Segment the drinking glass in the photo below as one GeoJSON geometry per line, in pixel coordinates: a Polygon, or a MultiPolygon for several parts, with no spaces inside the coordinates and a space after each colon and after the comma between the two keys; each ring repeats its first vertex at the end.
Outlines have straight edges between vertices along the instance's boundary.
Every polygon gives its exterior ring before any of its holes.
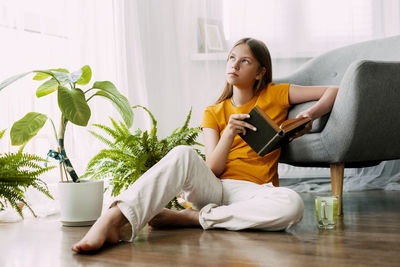
{"type": "Polygon", "coordinates": [[[318,226],[321,229],[333,229],[335,226],[337,222],[338,196],[316,196],[315,199],[316,215],[318,226]]]}

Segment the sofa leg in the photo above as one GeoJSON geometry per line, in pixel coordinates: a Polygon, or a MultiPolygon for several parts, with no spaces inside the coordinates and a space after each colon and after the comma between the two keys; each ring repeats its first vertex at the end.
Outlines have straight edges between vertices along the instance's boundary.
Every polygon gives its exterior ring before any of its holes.
{"type": "Polygon", "coordinates": [[[344,171],[344,163],[333,163],[331,164],[330,165],[331,181],[332,191],[332,195],[337,195],[338,197],[338,215],[343,215],[342,202],[343,185],[344,171]]]}

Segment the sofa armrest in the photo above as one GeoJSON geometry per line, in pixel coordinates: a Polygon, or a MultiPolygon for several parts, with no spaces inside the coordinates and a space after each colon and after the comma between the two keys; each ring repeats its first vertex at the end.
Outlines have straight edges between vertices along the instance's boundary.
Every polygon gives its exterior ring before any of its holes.
{"type": "Polygon", "coordinates": [[[326,126],[321,133],[321,140],[332,162],[347,162],[379,160],[386,160],[399,158],[400,154],[400,145],[399,141],[400,121],[399,117],[400,111],[400,62],[390,62],[363,60],[352,63],[347,70],[340,85],[337,97],[326,126]]]}
{"type": "MultiPolygon", "coordinates": [[[[315,104],[318,101],[309,101],[309,102],[293,105],[290,109],[288,115],[288,119],[296,118],[297,115],[303,111],[306,110],[315,104]]],[[[318,133],[321,132],[324,128],[328,120],[330,112],[321,117],[314,120],[313,122],[311,131],[306,134],[314,133],[318,133]]]]}

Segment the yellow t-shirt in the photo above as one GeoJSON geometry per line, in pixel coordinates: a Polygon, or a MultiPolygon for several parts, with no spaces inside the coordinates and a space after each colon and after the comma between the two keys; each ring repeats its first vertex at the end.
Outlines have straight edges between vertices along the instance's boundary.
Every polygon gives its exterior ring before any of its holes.
{"type": "MultiPolygon", "coordinates": [[[[250,101],[244,105],[239,107],[234,107],[229,99],[215,105],[207,107],[203,115],[202,124],[202,128],[211,128],[216,130],[221,136],[227,125],[230,115],[240,113],[245,114],[249,113],[252,108],[257,105],[261,108],[279,125],[286,120],[289,106],[289,84],[281,84],[277,85],[271,83],[250,101]]],[[[278,185],[278,161],[280,154],[280,148],[262,157],[255,153],[239,135],[236,135],[230,150],[224,170],[220,176],[221,179],[228,179],[245,180],[260,184],[268,183],[273,181],[274,185],[278,185]]]]}

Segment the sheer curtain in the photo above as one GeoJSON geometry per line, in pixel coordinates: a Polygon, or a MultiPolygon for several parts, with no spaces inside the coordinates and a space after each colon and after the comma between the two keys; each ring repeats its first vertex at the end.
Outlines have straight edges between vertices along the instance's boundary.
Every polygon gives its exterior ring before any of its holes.
{"type": "MultiPolygon", "coordinates": [[[[93,75],[90,85],[95,81],[108,80],[112,81],[123,94],[127,96],[132,104],[138,104],[147,105],[147,100],[139,42],[138,26],[135,6],[125,6],[125,2],[106,0],[101,1],[89,0],[82,1],[74,0],[9,1],[2,0],[0,4],[0,28],[1,42],[0,56],[3,62],[0,66],[0,80],[16,74],[30,70],[63,67],[73,71],[87,64],[91,66],[93,75]],[[129,9],[130,15],[125,16],[129,9]]],[[[59,116],[55,94],[36,99],[35,90],[41,84],[26,78],[0,92],[0,111],[2,115],[0,119],[0,128],[10,130],[12,123],[19,119],[29,111],[38,111],[47,114],[58,124],[59,116]]],[[[86,128],[81,127],[70,124],[67,129],[66,138],[67,152],[81,175],[89,159],[95,152],[99,145],[88,133],[86,128]]],[[[56,145],[50,125],[46,125],[29,144],[25,150],[42,155],[46,155],[48,149],[56,145]]],[[[120,119],[119,115],[108,101],[98,98],[91,101],[92,116],[89,123],[108,123],[108,116],[120,119]]],[[[0,142],[2,151],[15,150],[10,144],[7,134],[0,142]]],[[[137,121],[146,126],[147,122],[141,122],[140,116],[137,121]]]]}
{"type": "MultiPolygon", "coordinates": [[[[244,36],[251,36],[263,40],[269,47],[272,57],[276,60],[288,59],[292,61],[299,58],[308,59],[329,50],[361,41],[399,34],[399,15],[400,9],[398,0],[339,0],[335,1],[321,0],[300,0],[296,1],[286,0],[251,0],[247,1],[237,0],[223,0],[223,16],[225,31],[230,44],[244,36]]],[[[293,67],[283,68],[276,61],[274,66],[275,76],[283,76],[293,71],[293,67]]]]}
{"type": "MultiPolygon", "coordinates": [[[[140,40],[136,2],[132,5],[130,1],[97,0],[39,0],[35,1],[21,0],[0,0],[0,57],[2,61],[0,65],[0,81],[13,75],[31,70],[63,67],[73,71],[87,64],[91,66],[93,73],[91,84],[95,81],[109,80],[134,104],[148,105],[140,40]]],[[[24,116],[27,112],[34,111],[45,113],[51,117],[58,128],[60,115],[58,110],[56,94],[52,94],[39,99],[35,98],[35,90],[41,84],[32,80],[33,74],[0,91],[0,129],[7,129],[7,133],[0,141],[0,152],[15,151],[19,148],[10,145],[9,132],[13,123],[24,116]]],[[[93,123],[109,124],[109,116],[121,121],[120,116],[108,101],[96,98],[88,102],[93,112],[87,128],[69,124],[66,133],[66,150],[78,174],[82,175],[89,160],[104,146],[90,135],[88,131],[93,123]]],[[[46,157],[47,150],[56,148],[56,143],[50,123],[47,123],[37,136],[28,143],[24,151],[46,157]]],[[[57,201],[50,201],[37,192],[29,190],[27,199],[39,216],[53,213],[58,211],[57,201]]],[[[55,170],[46,174],[44,179],[48,184],[52,193],[56,197],[55,183],[59,180],[59,171],[55,170]]],[[[148,127],[149,121],[141,116],[135,116],[135,127],[148,127]]],[[[5,220],[19,219],[13,212],[11,217],[5,220]]]]}

